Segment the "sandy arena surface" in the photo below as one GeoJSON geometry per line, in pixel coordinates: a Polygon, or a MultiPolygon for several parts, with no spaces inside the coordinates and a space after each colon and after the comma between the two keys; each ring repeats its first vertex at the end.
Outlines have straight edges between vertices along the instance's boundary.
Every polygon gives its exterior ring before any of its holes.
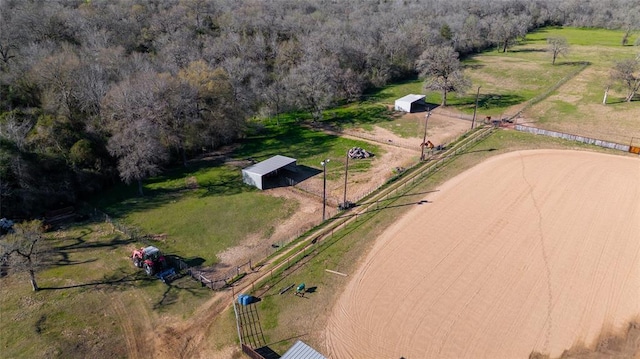
{"type": "Polygon", "coordinates": [[[593,345],[601,333],[608,335],[623,331],[629,321],[640,318],[640,159],[576,151],[537,150],[511,153],[495,157],[452,179],[425,198],[428,202],[417,207],[389,228],[378,240],[338,300],[325,332],[326,347],[322,351],[332,358],[527,358],[533,350],[556,357],[575,345],[593,345]]]}

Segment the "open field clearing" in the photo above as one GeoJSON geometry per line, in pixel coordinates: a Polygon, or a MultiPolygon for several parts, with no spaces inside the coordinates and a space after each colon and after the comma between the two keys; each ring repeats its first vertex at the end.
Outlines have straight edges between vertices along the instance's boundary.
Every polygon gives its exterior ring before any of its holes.
{"type": "Polygon", "coordinates": [[[640,103],[636,101],[629,103],[623,102],[625,94],[623,89],[611,83],[610,75],[614,62],[637,56],[640,50],[633,46],[620,46],[622,32],[602,30],[565,28],[549,28],[527,35],[527,44],[517,47],[529,50],[531,54],[537,54],[549,60],[549,53],[543,51],[546,47],[546,37],[551,36],[566,37],[570,46],[569,55],[558,58],[556,67],[565,67],[586,61],[590,63],[586,68],[560,87],[545,100],[526,110],[522,121],[537,127],[625,144],[640,142],[640,103]],[[605,89],[611,84],[606,106],[602,104],[605,89]]]}
{"type": "Polygon", "coordinates": [[[333,358],[427,357],[450,358],[526,358],[534,351],[556,357],[574,346],[594,346],[600,335],[611,336],[625,331],[629,322],[637,319],[640,309],[637,299],[640,292],[640,191],[636,183],[640,175],[640,163],[637,158],[582,152],[545,150],[516,152],[492,158],[449,181],[423,198],[428,202],[414,209],[386,230],[349,282],[333,310],[326,331],[326,353],[333,358]]]}

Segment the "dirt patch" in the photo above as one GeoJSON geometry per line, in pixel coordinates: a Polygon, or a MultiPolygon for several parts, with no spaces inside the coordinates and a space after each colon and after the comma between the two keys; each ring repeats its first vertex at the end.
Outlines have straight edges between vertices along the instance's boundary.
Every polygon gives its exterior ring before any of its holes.
{"type": "MultiPolygon", "coordinates": [[[[457,116],[468,116],[448,108],[439,107],[433,110],[427,125],[427,139],[436,145],[445,145],[455,140],[471,128],[471,121],[463,119],[457,116]]],[[[415,137],[409,139],[414,147],[417,146],[416,150],[420,152],[420,147],[424,134],[424,124],[426,113],[422,112],[420,113],[407,113],[402,115],[400,119],[408,119],[412,121],[416,121],[419,125],[420,133],[415,137]]],[[[479,119],[475,124],[480,124],[479,119]]]]}
{"type": "Polygon", "coordinates": [[[293,214],[280,223],[275,227],[273,232],[266,239],[263,233],[256,233],[243,240],[241,244],[228,249],[218,255],[218,259],[223,266],[230,266],[244,263],[251,258],[256,258],[256,255],[266,257],[275,250],[283,245],[296,238],[307,230],[320,223],[321,219],[322,203],[312,196],[305,194],[294,188],[281,187],[270,189],[265,191],[266,194],[276,197],[282,197],[297,203],[297,208],[293,214]]]}

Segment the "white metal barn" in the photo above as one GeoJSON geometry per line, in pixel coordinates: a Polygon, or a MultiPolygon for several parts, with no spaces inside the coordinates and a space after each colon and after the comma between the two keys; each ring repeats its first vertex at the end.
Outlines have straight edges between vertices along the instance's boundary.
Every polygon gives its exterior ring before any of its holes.
{"type": "Polygon", "coordinates": [[[425,95],[410,94],[396,100],[394,108],[397,111],[402,111],[411,113],[419,107],[423,107],[427,105],[424,100],[425,99],[425,95]]]}
{"type": "Polygon", "coordinates": [[[295,171],[296,159],[280,155],[277,155],[266,160],[246,168],[242,170],[243,182],[256,187],[260,189],[264,189],[264,178],[275,173],[276,175],[279,170],[284,169],[295,171]]]}

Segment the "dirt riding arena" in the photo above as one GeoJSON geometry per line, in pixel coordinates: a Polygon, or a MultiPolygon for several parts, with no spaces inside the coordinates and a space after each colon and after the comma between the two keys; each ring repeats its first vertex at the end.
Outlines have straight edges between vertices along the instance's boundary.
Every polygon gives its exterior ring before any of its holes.
{"type": "Polygon", "coordinates": [[[569,348],[594,346],[600,335],[609,336],[624,332],[629,324],[640,317],[640,158],[574,151],[536,150],[516,152],[495,157],[456,177],[424,198],[427,202],[407,214],[382,235],[350,281],[334,308],[325,331],[326,348],[322,351],[332,358],[527,358],[534,351],[556,357],[569,348]]]}

